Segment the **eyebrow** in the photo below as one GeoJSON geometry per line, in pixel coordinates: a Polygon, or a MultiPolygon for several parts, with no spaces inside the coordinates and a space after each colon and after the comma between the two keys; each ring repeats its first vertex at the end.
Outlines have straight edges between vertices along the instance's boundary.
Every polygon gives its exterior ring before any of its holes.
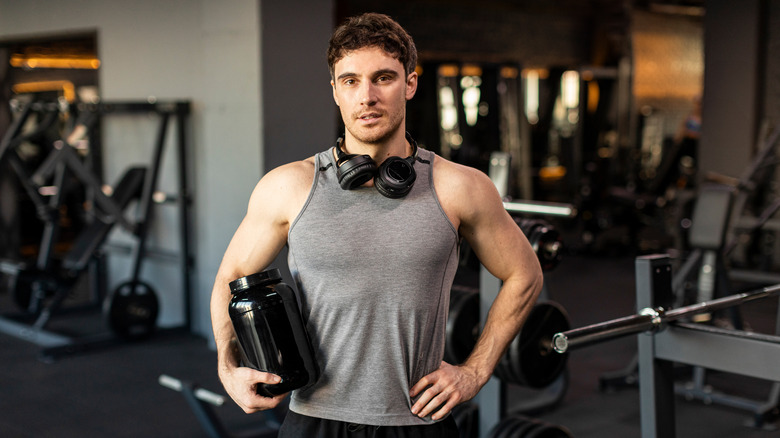
{"type": "MultiPolygon", "coordinates": [[[[399,76],[395,70],[391,69],[381,69],[372,73],[373,77],[384,75],[391,75],[395,77],[399,76]]],[[[349,72],[345,72],[338,76],[337,79],[340,80],[345,78],[358,76],[358,73],[349,72]]]]}

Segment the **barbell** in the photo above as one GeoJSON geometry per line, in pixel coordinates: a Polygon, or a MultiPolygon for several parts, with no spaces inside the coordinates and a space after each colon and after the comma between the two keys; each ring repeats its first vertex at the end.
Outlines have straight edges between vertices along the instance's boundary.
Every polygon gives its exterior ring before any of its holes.
{"type": "Polygon", "coordinates": [[[581,347],[595,343],[614,339],[624,336],[648,331],[653,332],[661,329],[667,324],[696,314],[707,313],[739,305],[748,302],[780,294],[780,283],[751,291],[740,293],[712,300],[668,310],[661,307],[642,309],[636,314],[554,334],[551,347],[555,352],[564,354],[573,348],[581,347]]]}

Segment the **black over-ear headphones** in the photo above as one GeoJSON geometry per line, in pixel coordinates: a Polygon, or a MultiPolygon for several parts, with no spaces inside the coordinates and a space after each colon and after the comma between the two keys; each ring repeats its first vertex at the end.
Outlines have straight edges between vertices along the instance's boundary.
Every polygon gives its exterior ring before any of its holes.
{"type": "Polygon", "coordinates": [[[373,178],[377,190],[384,196],[390,198],[400,198],[408,194],[417,178],[413,165],[417,157],[418,148],[417,144],[410,134],[406,132],[406,138],[412,146],[413,150],[409,157],[403,158],[394,156],[388,158],[378,167],[369,155],[346,154],[341,149],[343,137],[338,138],[335,148],[337,161],[337,175],[340,186],[345,190],[351,190],[361,186],[373,178]]]}

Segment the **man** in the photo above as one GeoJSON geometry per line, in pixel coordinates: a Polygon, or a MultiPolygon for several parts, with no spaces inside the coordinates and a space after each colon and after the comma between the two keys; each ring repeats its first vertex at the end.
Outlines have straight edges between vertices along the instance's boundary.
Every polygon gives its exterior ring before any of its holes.
{"type": "Polygon", "coordinates": [[[230,280],[265,269],[285,245],[289,246],[289,265],[296,282],[304,316],[321,371],[319,381],[294,393],[279,436],[349,436],[348,431],[381,431],[382,436],[453,436],[458,433],[449,412],[458,404],[473,398],[487,381],[505,349],[518,332],[542,287],[542,274],[537,260],[526,238],[505,210],[492,181],[479,170],[455,164],[418,147],[405,131],[406,103],[417,92],[416,51],[411,37],[394,21],[381,14],[367,14],[350,19],[333,33],[328,53],[333,95],[347,130],[335,146],[306,160],[281,166],[264,176],[253,191],[246,214],[229,245],[217,275],[211,302],[212,320],[218,351],[218,372],[227,392],[247,414],[276,406],[285,397],[266,398],[255,394],[256,383],[278,383],[279,377],[239,366],[234,333],[227,312],[230,280]],[[442,362],[449,292],[456,270],[459,239],[466,239],[484,265],[503,282],[473,353],[462,365],[442,362]],[[379,164],[379,169],[365,178],[353,176],[352,164],[379,164]]]}

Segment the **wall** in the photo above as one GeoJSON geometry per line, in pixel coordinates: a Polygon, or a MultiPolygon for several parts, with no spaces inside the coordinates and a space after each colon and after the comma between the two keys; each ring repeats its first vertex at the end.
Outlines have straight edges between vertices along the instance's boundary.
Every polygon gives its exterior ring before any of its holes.
{"type": "Polygon", "coordinates": [[[765,58],[766,62],[766,71],[763,81],[766,90],[764,94],[765,102],[764,117],[773,124],[780,124],[780,0],[772,0],[768,6],[766,31],[767,33],[766,54],[765,58]]]}
{"type": "Polygon", "coordinates": [[[328,40],[333,29],[333,2],[318,0],[293,1],[262,1],[261,6],[262,13],[261,27],[263,62],[262,69],[263,84],[262,91],[262,102],[265,109],[263,140],[267,146],[264,150],[265,169],[269,170],[287,162],[304,159],[332,145],[336,137],[336,107],[333,101],[326,55],[328,40]],[[300,12],[305,4],[306,15],[300,12]]]}
{"type": "Polygon", "coordinates": [[[379,12],[390,15],[409,31],[416,43],[421,61],[455,61],[485,63],[522,62],[524,67],[566,67],[579,66],[588,63],[591,50],[591,34],[594,24],[592,12],[597,8],[600,19],[610,20],[614,7],[601,3],[596,7],[590,2],[575,0],[550,0],[531,2],[514,2],[503,0],[484,0],[477,3],[467,0],[400,2],[368,3],[355,0],[343,0],[339,3],[338,16],[345,17],[368,11],[379,12]]]}
{"type": "MultiPolygon", "coordinates": [[[[142,100],[154,95],[158,100],[183,99],[192,100],[189,158],[194,199],[192,244],[195,260],[192,282],[194,303],[193,324],[197,332],[209,335],[208,297],[222,252],[243,214],[250,191],[260,176],[262,167],[261,138],[259,7],[256,0],[233,0],[229,2],[213,2],[206,0],[142,0],[130,2],[111,0],[0,0],[0,39],[16,39],[45,34],[50,35],[80,30],[97,30],[101,64],[99,81],[103,100],[142,100]]],[[[106,123],[103,154],[106,160],[106,182],[112,182],[130,163],[143,163],[149,160],[157,123],[148,119],[123,117],[106,123]]],[[[184,319],[181,286],[175,263],[151,257],[141,276],[156,288],[162,300],[161,326],[177,325],[184,319]]],[[[176,249],[176,222],[174,209],[162,207],[154,224],[151,246],[176,249]]],[[[111,284],[124,280],[128,274],[127,261],[116,255],[111,264],[111,284]]],[[[174,157],[166,156],[162,185],[167,191],[174,183],[174,157]]]]}
{"type": "Polygon", "coordinates": [[[759,68],[762,54],[759,47],[761,26],[760,0],[735,2],[718,0],[708,2],[704,22],[704,61],[704,89],[702,103],[702,131],[699,149],[700,169],[735,177],[739,177],[750,161],[756,140],[759,111],[760,79],[759,68]]]}
{"type": "MultiPolygon", "coordinates": [[[[143,0],[128,2],[113,0],[0,0],[0,40],[84,30],[97,30],[100,59],[100,89],[103,100],[187,99],[192,102],[189,161],[193,203],[191,247],[194,254],[192,282],[193,304],[193,330],[212,341],[208,304],[214,277],[226,246],[245,212],[249,195],[264,171],[293,160],[303,159],[330,145],[335,137],[336,108],[332,100],[324,52],[332,29],[333,0],[282,2],[255,0],[235,0],[216,2],[205,0],[143,0]]],[[[105,125],[104,146],[106,182],[114,181],[128,165],[148,163],[158,124],[156,120],[143,117],[118,117],[105,125]]],[[[141,274],[162,296],[160,325],[176,325],[184,321],[182,288],[177,263],[168,257],[151,257],[141,274]]],[[[167,254],[178,250],[178,224],[174,209],[163,205],[155,215],[150,246],[167,254]]],[[[174,191],[176,181],[171,126],[160,186],[167,191],[174,191]]],[[[129,274],[128,257],[113,253],[110,272],[112,285],[125,280],[129,274]]],[[[126,233],[113,232],[111,243],[131,242],[126,233]]],[[[276,264],[284,270],[287,266],[282,255],[276,264]]]]}
{"type": "MultiPolygon", "coordinates": [[[[266,171],[291,161],[304,159],[332,145],[335,140],[338,114],[332,95],[326,55],[329,37],[334,27],[333,18],[333,1],[313,0],[300,0],[295,2],[261,1],[262,78],[263,127],[264,161],[266,171]],[[303,5],[306,13],[301,13],[303,5]]],[[[287,252],[285,247],[271,266],[281,269],[284,280],[290,285],[293,281],[286,264],[287,252]]]]}
{"type": "Polygon", "coordinates": [[[681,122],[690,112],[695,98],[700,98],[702,93],[704,63],[703,38],[703,27],[701,17],[695,17],[637,11],[632,15],[632,46],[634,70],[633,79],[633,94],[635,101],[635,108],[649,107],[659,114],[663,124],[663,136],[674,137],[678,130],[681,122]]]}

